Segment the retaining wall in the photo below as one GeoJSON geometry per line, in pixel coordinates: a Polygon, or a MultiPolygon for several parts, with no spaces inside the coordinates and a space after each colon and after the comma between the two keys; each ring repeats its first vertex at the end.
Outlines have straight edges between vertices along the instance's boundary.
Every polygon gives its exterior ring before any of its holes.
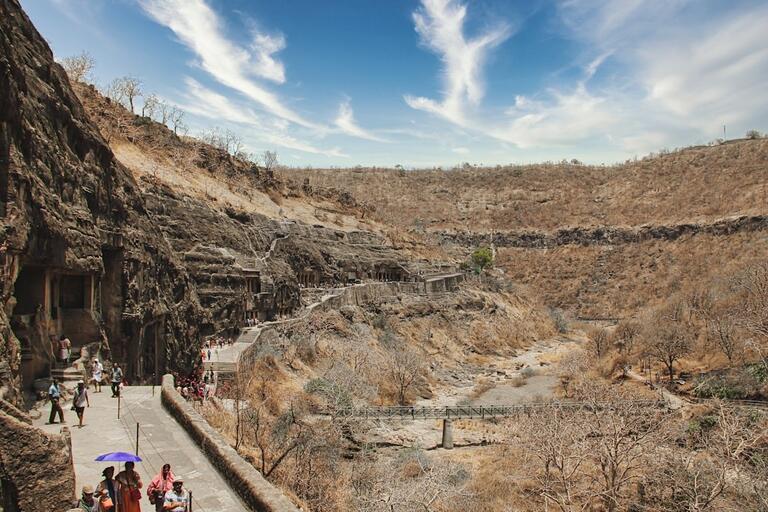
{"type": "Polygon", "coordinates": [[[173,375],[164,375],[162,381],[161,400],[164,407],[189,434],[211,462],[252,511],[265,512],[299,512],[298,508],[280,491],[266,480],[254,467],[243,459],[229,444],[223,436],[214,429],[208,423],[175,389],[173,375]]]}

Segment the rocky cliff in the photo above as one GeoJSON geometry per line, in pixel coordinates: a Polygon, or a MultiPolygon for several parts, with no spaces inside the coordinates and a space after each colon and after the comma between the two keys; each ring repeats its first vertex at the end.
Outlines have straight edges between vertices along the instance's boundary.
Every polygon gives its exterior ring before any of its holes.
{"type": "Polygon", "coordinates": [[[565,245],[593,246],[616,245],[638,243],[653,240],[672,241],[687,236],[703,235],[720,236],[727,236],[742,232],[768,231],[768,215],[756,215],[754,216],[741,216],[724,219],[709,223],[685,223],[670,225],[645,225],[637,227],[619,227],[615,226],[566,228],[551,232],[530,231],[481,233],[465,232],[446,232],[438,234],[441,241],[469,247],[475,247],[492,244],[499,247],[534,248],[545,249],[565,245]]]}
{"type": "Polygon", "coordinates": [[[25,378],[44,376],[53,351],[51,343],[59,335],[68,335],[76,348],[89,346],[128,365],[128,374],[144,378],[173,355],[196,352],[197,324],[206,317],[186,271],[154,223],[133,177],[117,160],[73,92],[65,72],[54,60],[50,49],[15,0],[0,2],[0,240],[3,276],[0,291],[0,359],[5,368],[2,383],[12,398],[17,398],[24,356],[25,378]]]}

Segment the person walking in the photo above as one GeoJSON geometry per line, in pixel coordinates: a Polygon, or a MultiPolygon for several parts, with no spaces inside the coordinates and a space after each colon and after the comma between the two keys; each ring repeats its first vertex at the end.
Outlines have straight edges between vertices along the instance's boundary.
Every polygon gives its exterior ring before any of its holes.
{"type": "Polygon", "coordinates": [[[124,471],[122,471],[114,478],[118,485],[117,495],[118,497],[118,508],[119,512],[141,512],[141,507],[140,503],[141,497],[141,493],[140,489],[144,486],[139,473],[134,470],[135,462],[126,462],[124,471]]]}
{"type": "Polygon", "coordinates": [[[171,470],[170,464],[164,464],[160,473],[155,476],[147,488],[147,493],[150,503],[155,505],[155,511],[162,511],[164,506],[165,501],[164,500],[166,493],[172,490],[173,484],[175,478],[171,470]]]}
{"type": "Polygon", "coordinates": [[[71,347],[71,342],[65,335],[61,335],[59,341],[59,354],[60,360],[68,366],[69,362],[71,347]]]}
{"type": "Polygon", "coordinates": [[[116,490],[117,484],[113,478],[115,470],[115,466],[109,466],[103,470],[102,475],[104,478],[98,485],[95,492],[99,505],[99,512],[116,512],[117,494],[116,490]]]}
{"type": "Polygon", "coordinates": [[[98,510],[94,498],[94,488],[90,485],[86,485],[82,487],[81,497],[78,503],[78,509],[87,512],[95,512],[98,510]]]}
{"type": "Polygon", "coordinates": [[[61,423],[65,423],[63,414],[63,410],[60,405],[61,393],[58,382],[54,377],[48,391],[49,399],[51,403],[51,410],[48,424],[56,424],[55,418],[58,413],[61,423]]]}
{"type": "Polygon", "coordinates": [[[120,396],[120,384],[123,378],[123,374],[122,370],[119,366],[119,364],[115,362],[112,367],[111,374],[111,381],[112,397],[114,398],[120,396]]]}
{"type": "Polygon", "coordinates": [[[162,510],[172,512],[187,512],[189,501],[189,495],[186,489],[183,488],[183,478],[180,476],[176,476],[171,491],[167,492],[165,496],[164,505],[162,510]]]}
{"type": "Polygon", "coordinates": [[[90,407],[89,399],[86,386],[83,380],[79,380],[73,401],[73,407],[79,420],[79,428],[83,427],[84,410],[86,406],[90,407]]]}
{"type": "Polygon", "coordinates": [[[92,365],[92,375],[91,380],[94,384],[94,392],[101,392],[101,387],[103,379],[103,366],[98,359],[94,358],[92,365]]]}

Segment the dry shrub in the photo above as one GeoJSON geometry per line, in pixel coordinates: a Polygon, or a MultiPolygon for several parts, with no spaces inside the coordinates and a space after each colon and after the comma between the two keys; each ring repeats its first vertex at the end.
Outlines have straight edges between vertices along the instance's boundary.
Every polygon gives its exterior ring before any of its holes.
{"type": "Polygon", "coordinates": [[[491,380],[487,378],[480,378],[476,383],[471,393],[470,398],[473,399],[477,399],[486,392],[495,387],[495,383],[491,380]]]}
{"type": "Polygon", "coordinates": [[[526,377],[522,375],[518,375],[514,377],[508,382],[514,387],[521,387],[525,385],[527,381],[526,377]]]}

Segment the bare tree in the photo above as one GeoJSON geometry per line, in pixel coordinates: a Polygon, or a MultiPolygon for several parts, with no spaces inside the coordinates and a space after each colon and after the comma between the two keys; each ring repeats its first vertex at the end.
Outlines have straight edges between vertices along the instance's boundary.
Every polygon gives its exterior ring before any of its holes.
{"type": "Polygon", "coordinates": [[[622,320],[617,326],[614,332],[613,339],[614,344],[622,354],[627,354],[632,353],[635,343],[639,337],[641,332],[641,327],[637,322],[622,320]]]}
{"type": "Polygon", "coordinates": [[[398,349],[392,352],[386,362],[388,376],[395,389],[398,402],[401,406],[406,404],[409,391],[421,373],[423,368],[423,361],[420,355],[410,349],[403,347],[398,347],[398,349]]]}
{"type": "Polygon", "coordinates": [[[588,356],[586,352],[582,350],[573,350],[565,353],[558,364],[558,374],[565,398],[569,397],[571,385],[581,376],[584,375],[589,364],[588,356]]]}
{"type": "Polygon", "coordinates": [[[432,460],[424,452],[414,451],[401,456],[384,460],[378,459],[372,454],[362,455],[363,462],[358,464],[351,483],[353,487],[358,510],[377,512],[412,511],[432,512],[446,510],[448,505],[461,510],[472,510],[471,503],[466,503],[473,495],[466,489],[470,479],[470,473],[463,465],[443,460],[432,460]]]}
{"type": "Polygon", "coordinates": [[[78,55],[71,56],[64,58],[61,63],[62,66],[71,80],[78,82],[89,82],[91,78],[91,74],[95,64],[94,58],[87,52],[84,51],[78,55]]]}
{"type": "Polygon", "coordinates": [[[218,127],[215,127],[199,135],[202,141],[228,153],[233,156],[239,156],[243,153],[244,145],[241,138],[235,133],[228,129],[222,129],[218,127]]]}
{"type": "Polygon", "coordinates": [[[728,359],[731,364],[742,357],[744,349],[744,344],[742,339],[737,331],[738,325],[738,321],[734,313],[730,311],[717,310],[707,315],[706,321],[708,338],[728,359]]]}
{"type": "Polygon", "coordinates": [[[277,166],[278,160],[278,156],[276,152],[267,150],[263,152],[262,157],[264,167],[266,176],[268,180],[274,179],[274,172],[277,166]]]}
{"type": "Polygon", "coordinates": [[[643,338],[644,350],[650,355],[661,362],[666,366],[670,381],[674,378],[674,363],[691,351],[693,341],[689,327],[684,321],[684,306],[680,303],[674,302],[656,314],[652,316],[649,323],[646,327],[643,338]]]}
{"type": "Polygon", "coordinates": [[[178,134],[179,130],[186,131],[186,126],[183,121],[185,114],[185,112],[174,105],[171,109],[169,119],[171,127],[175,134],[178,134]]]}
{"type": "Polygon", "coordinates": [[[589,343],[591,349],[598,358],[603,356],[607,351],[609,343],[609,335],[607,330],[603,328],[597,328],[591,330],[588,335],[589,343]]]}
{"type": "Polygon", "coordinates": [[[160,106],[161,100],[153,93],[145,98],[142,106],[141,113],[141,117],[146,117],[153,118],[155,114],[158,110],[160,106]]]}
{"type": "MultiPolygon", "coordinates": [[[[550,502],[563,512],[569,512],[583,509],[582,503],[588,499],[590,493],[581,482],[583,478],[583,466],[588,463],[590,449],[582,423],[571,410],[543,409],[537,414],[521,418],[516,427],[523,448],[528,457],[537,463],[538,467],[534,474],[537,482],[537,490],[547,506],[550,502]]],[[[533,463],[525,467],[535,467],[533,463]]]]}
{"type": "Polygon", "coordinates": [[[768,340],[768,262],[763,262],[752,265],[736,278],[736,288],[743,305],[742,323],[756,336],[764,340],[768,340]]]}
{"type": "Polygon", "coordinates": [[[112,99],[120,103],[134,113],[134,105],[136,98],[142,96],[142,82],[137,78],[129,76],[125,76],[116,79],[111,82],[108,88],[108,96],[112,99]]]}

